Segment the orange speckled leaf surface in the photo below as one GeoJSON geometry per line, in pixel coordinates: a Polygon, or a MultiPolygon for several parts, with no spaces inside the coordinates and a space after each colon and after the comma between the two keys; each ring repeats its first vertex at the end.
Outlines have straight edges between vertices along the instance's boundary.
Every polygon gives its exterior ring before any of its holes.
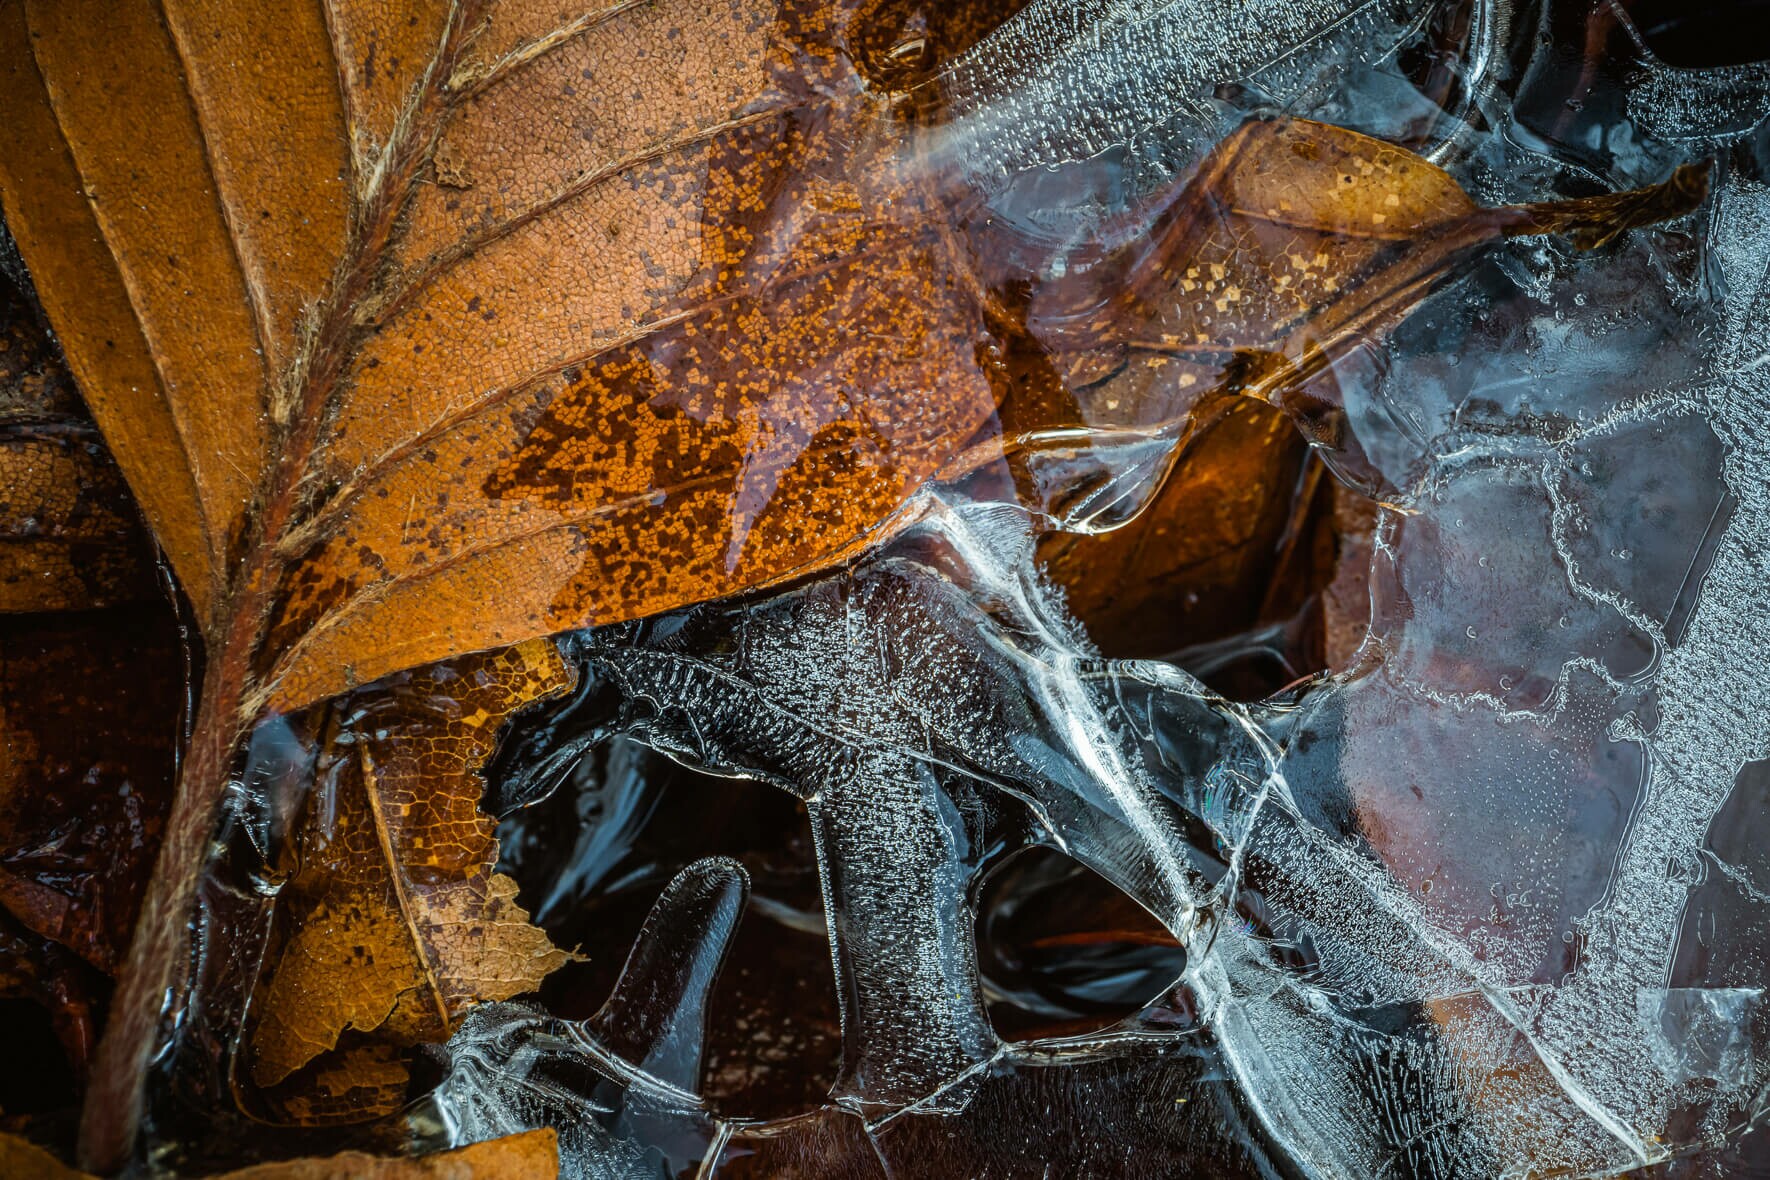
{"type": "Polygon", "coordinates": [[[839,43],[851,10],[805,0],[597,5],[562,15],[556,3],[383,4],[354,0],[291,5],[8,0],[0,6],[0,197],[82,389],[203,624],[209,664],[179,809],[143,919],[146,938],[106,1043],[119,1046],[89,1110],[91,1159],[115,1163],[129,1147],[139,1070],[179,943],[203,831],[241,729],[260,708],[291,709],[404,668],[588,623],[630,617],[792,575],[847,553],[989,422],[995,399],[977,358],[983,318],[943,253],[947,240],[872,145],[888,104],[868,95],[839,43]]]}
{"type": "MultiPolygon", "coordinates": [[[[493,820],[479,811],[483,769],[501,725],[513,711],[570,689],[576,677],[548,640],[535,640],[498,652],[432,666],[346,697],[331,708],[330,739],[320,754],[316,782],[296,837],[298,868],[278,897],[277,927],[253,1009],[251,1074],[255,1083],[268,1088],[338,1047],[340,1036],[352,1031],[396,1047],[443,1040],[470,1004],[532,991],[546,974],[568,961],[515,903],[515,881],[492,870],[498,859],[493,820]]],[[[281,1105],[301,1121],[321,1121],[334,1087],[361,1088],[364,1066],[374,1063],[394,1106],[404,1099],[405,1071],[396,1059],[373,1053],[360,1035],[354,1048],[313,1070],[305,1093],[285,1097],[281,1105]]],[[[358,1121],[386,1111],[361,1100],[347,1113],[358,1121]]]]}
{"type": "Polygon", "coordinates": [[[195,488],[144,497],[164,533],[177,516],[203,535],[199,553],[167,543],[182,578],[226,606],[251,587],[270,619],[251,673],[273,708],[294,708],[409,666],[567,628],[646,614],[789,576],[839,557],[948,461],[990,419],[995,399],[977,359],[983,315],[888,155],[870,151],[889,105],[867,93],[841,45],[851,14],[840,5],[743,0],[610,6],[557,22],[557,5],[483,4],[391,23],[374,4],[292,7],[179,3],[13,5],[13,101],[38,120],[8,147],[42,176],[15,167],[6,194],[49,304],[103,423],[169,417],[180,455],[133,480],[143,487],[188,471],[195,488]],[[85,217],[126,297],[109,315],[51,262],[75,217],[85,217]],[[100,365],[121,335],[139,335],[154,380],[114,379],[100,365]],[[153,128],[125,128],[109,111],[151,108],[153,128]],[[276,554],[260,571],[237,568],[256,546],[276,554]]]}

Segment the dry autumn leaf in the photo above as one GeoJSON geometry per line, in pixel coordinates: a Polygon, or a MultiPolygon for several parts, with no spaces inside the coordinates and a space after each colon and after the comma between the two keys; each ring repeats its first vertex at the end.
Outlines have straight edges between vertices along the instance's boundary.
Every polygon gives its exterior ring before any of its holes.
{"type": "MultiPolygon", "coordinates": [[[[298,1160],[251,1166],[216,1176],[213,1180],[331,1180],[347,1176],[357,1180],[551,1180],[558,1175],[559,1164],[556,1132],[542,1128],[419,1158],[384,1157],[349,1151],[325,1158],[298,1160]]],[[[0,1132],[0,1173],[12,1180],[93,1180],[90,1174],[70,1168],[45,1149],[16,1136],[0,1132]]]]}
{"type": "MultiPolygon", "coordinates": [[[[382,687],[360,690],[335,705],[298,842],[299,868],[278,896],[279,920],[253,1011],[251,1075],[257,1086],[275,1086],[325,1053],[350,1029],[399,1046],[445,1040],[466,1006],[531,991],[566,959],[515,903],[515,881],[492,870],[498,858],[493,821],[477,809],[484,787],[481,771],[504,720],[517,709],[568,690],[576,678],[549,642],[537,639],[502,651],[425,668],[382,687]]],[[[403,1065],[360,1044],[318,1071],[303,1095],[283,1103],[304,1121],[322,1121],[343,1090],[362,1090],[365,1072],[377,1076],[375,1088],[396,1106],[406,1089],[403,1065]]],[[[385,1112],[388,1102],[357,1101],[347,1114],[358,1120],[385,1112]]]]}
{"type": "MultiPolygon", "coordinates": [[[[273,7],[197,0],[0,1],[0,195],[89,404],[198,614],[207,649],[203,693],[178,801],[86,1115],[87,1158],[113,1166],[132,1148],[142,1072],[186,935],[193,884],[239,734],[264,710],[290,710],[418,664],[779,581],[854,553],[922,482],[1000,455],[992,433],[1005,383],[990,337],[1003,320],[940,202],[951,198],[892,147],[896,100],[870,88],[849,54],[885,5],[743,0],[708,8],[676,0],[563,13],[551,2],[419,3],[400,13],[355,0],[273,7]]],[[[1098,313],[1056,289],[1027,309],[1020,330],[1049,352],[1089,426],[1181,421],[1201,391],[1224,385],[1286,401],[1331,355],[1401,314],[1460,259],[1503,235],[1570,230],[1598,237],[1684,210],[1701,194],[1695,173],[1643,193],[1522,209],[1478,211],[1445,174],[1395,148],[1309,123],[1254,123],[1209,157],[1144,246],[1090,269],[1124,289],[1098,313]]],[[[1029,446],[1064,416],[1006,413],[1029,446]]]]}

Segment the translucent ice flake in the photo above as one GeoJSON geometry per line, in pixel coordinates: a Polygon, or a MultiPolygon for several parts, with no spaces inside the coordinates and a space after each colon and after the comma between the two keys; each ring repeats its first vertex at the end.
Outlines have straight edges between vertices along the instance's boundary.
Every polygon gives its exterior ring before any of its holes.
{"type": "MultiPolygon", "coordinates": [[[[1427,4],[1373,0],[1262,0],[1230,4],[1209,0],[1036,0],[998,31],[944,69],[936,83],[951,118],[941,136],[942,152],[960,161],[986,188],[998,189],[997,210],[1008,218],[1052,227],[1092,220],[1186,170],[1232,121],[1232,104],[1218,97],[1223,88],[1237,83],[1241,100],[1279,108],[1320,103],[1389,55],[1427,4]]],[[[1385,98],[1411,105],[1416,116],[1432,108],[1403,84],[1390,88],[1385,98]]],[[[1487,19],[1491,5],[1477,4],[1479,19],[1487,19]]]]}
{"type": "Polygon", "coordinates": [[[1675,989],[1644,989],[1637,993],[1637,1012],[1654,1050],[1655,1061],[1673,1083],[1703,1079],[1713,1082],[1723,1090],[1737,1090],[1751,1077],[1752,1050],[1750,1035],[1751,1015],[1764,996],[1761,988],[1735,988],[1715,989],[1683,988],[1675,989]]]}

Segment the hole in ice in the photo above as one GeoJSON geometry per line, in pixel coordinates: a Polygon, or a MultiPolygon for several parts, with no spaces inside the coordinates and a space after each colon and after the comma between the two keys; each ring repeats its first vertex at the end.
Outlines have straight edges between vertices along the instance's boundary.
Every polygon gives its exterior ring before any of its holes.
{"type": "Polygon", "coordinates": [[[4,1045],[9,1069],[0,1072],[0,1109],[14,1116],[59,1109],[77,1101],[75,1081],[68,1059],[58,1039],[48,1009],[31,999],[0,999],[0,1045],[4,1045]]]}
{"type": "MultiPolygon", "coordinates": [[[[1762,949],[1770,938],[1770,761],[1753,761],[1741,768],[1729,797],[1711,824],[1701,852],[1701,881],[1691,889],[1683,918],[1668,984],[1676,989],[1761,987],[1769,974],[1762,949]]],[[[1770,1018],[1759,1016],[1760,1023],[1770,1024],[1770,1018]]]]}
{"type": "Polygon", "coordinates": [[[1041,847],[1025,850],[1002,864],[984,884],[977,920],[978,959],[989,1017],[998,1034],[1007,1039],[1070,1035],[1106,1028],[1140,1011],[1173,985],[1185,968],[1186,955],[1160,923],[1101,876],[1060,852],[1041,847]]]}
{"type": "Polygon", "coordinates": [[[771,786],[696,773],[637,743],[616,739],[591,750],[550,797],[513,815],[502,827],[504,866],[521,885],[520,898],[560,946],[618,948],[564,968],[550,978],[539,996],[552,1014],[571,1019],[586,1019],[605,1001],[633,941],[662,889],[682,868],[706,856],[729,855],[742,863],[753,881],[751,898],[713,993],[699,1090],[722,1116],[778,1118],[822,1106],[836,1074],[840,1027],[815,857],[803,804],[771,786]]]}
{"type": "Polygon", "coordinates": [[[1734,0],[1728,3],[1705,2],[1691,3],[1686,0],[1636,0],[1625,7],[1652,51],[1668,64],[1687,68],[1714,67],[1770,60],[1770,3],[1765,0],[1734,0]]]}

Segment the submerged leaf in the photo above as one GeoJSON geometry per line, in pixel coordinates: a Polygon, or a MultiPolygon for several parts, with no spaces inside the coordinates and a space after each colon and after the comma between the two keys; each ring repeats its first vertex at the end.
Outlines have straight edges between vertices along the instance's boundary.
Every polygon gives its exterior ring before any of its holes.
{"type": "MultiPolygon", "coordinates": [[[[346,1176],[361,1180],[552,1180],[559,1172],[557,1136],[551,1128],[524,1132],[419,1158],[382,1157],[351,1151],[320,1159],[296,1160],[251,1166],[216,1176],[213,1180],[328,1180],[346,1176]]],[[[69,1167],[47,1150],[20,1137],[0,1132],[0,1171],[13,1180],[92,1180],[90,1174],[69,1167]]]]}
{"type": "Polygon", "coordinates": [[[152,596],[155,591],[150,552],[126,486],[80,402],[66,369],[24,297],[0,279],[0,613],[89,609],[152,596]]]}
{"type": "Polygon", "coordinates": [[[70,949],[106,974],[119,968],[170,801],[183,686],[179,631],[153,576],[151,552],[113,461],[81,407],[56,351],[22,295],[0,280],[0,904],[34,933],[70,949]]]}
{"type": "MultiPolygon", "coordinates": [[[[496,654],[423,669],[396,683],[357,693],[338,704],[317,769],[318,782],[295,840],[299,867],[279,896],[279,925],[257,1003],[251,1040],[253,1080],[271,1087],[336,1046],[349,1029],[401,1046],[445,1039],[462,1012],[479,1000],[507,998],[533,989],[566,959],[515,903],[516,883],[492,870],[498,857],[493,821],[478,810],[484,766],[503,721],[516,710],[568,690],[574,678],[548,642],[535,640],[496,654]]],[[[359,1048],[312,1083],[317,1095],[363,1087],[366,1069],[381,1079],[372,1088],[399,1092],[388,1080],[403,1067],[359,1048]]],[[[367,1106],[349,1112],[358,1120],[376,1112],[367,1106]]]]}
{"type": "Polygon", "coordinates": [[[12,1093],[28,1092],[31,1105],[21,1112],[16,1097],[0,1104],[0,1110],[12,1118],[33,1113],[53,1113],[74,1103],[90,1069],[106,989],[101,975],[63,946],[15,923],[7,913],[0,911],[0,1001],[25,1001],[25,1006],[7,1004],[0,1018],[0,1038],[9,1048],[7,1065],[18,1074],[6,1080],[12,1093]],[[47,1024],[66,1066],[50,1058],[55,1050],[45,1043],[34,1047],[23,1025],[34,1024],[40,1030],[47,1024]]]}
{"type": "Polygon", "coordinates": [[[177,631],[165,605],[151,602],[101,611],[0,617],[0,848],[0,905],[38,934],[59,942],[108,974],[123,966],[133,924],[168,812],[174,778],[183,664],[177,631]]]}
{"type": "Polygon", "coordinates": [[[1044,537],[1039,550],[1041,568],[1063,590],[1065,602],[1097,647],[1110,656],[1162,655],[1278,620],[1309,592],[1313,513],[1321,470],[1292,426],[1279,412],[1249,399],[1230,403],[1224,415],[1197,429],[1146,507],[1124,526],[1097,533],[1054,532],[1044,537]]]}
{"type": "MultiPolygon", "coordinates": [[[[121,967],[171,799],[185,670],[176,619],[155,583],[150,548],[119,475],[75,393],[55,349],[22,294],[0,278],[0,998],[29,1001],[8,1009],[0,1040],[11,1046],[30,1112],[74,1104],[90,1068],[110,976],[121,967]],[[46,1020],[67,1063],[37,1059],[54,1047],[34,1045],[17,1021],[46,1020]]],[[[15,1087],[3,1104],[14,1106],[22,1089],[15,1087]]]]}
{"type": "MultiPolygon", "coordinates": [[[[1066,257],[1062,277],[1040,284],[1026,308],[1026,332],[1048,355],[1073,401],[1047,410],[1047,420],[1018,423],[1035,484],[1052,484],[1073,500],[1074,469],[1100,447],[1142,447],[1149,433],[1182,438],[1222,395],[1252,396],[1279,406],[1357,482],[1370,479],[1344,424],[1331,366],[1376,341],[1476,254],[1509,236],[1567,233],[1582,247],[1597,246],[1626,230],[1690,212],[1707,193],[1707,165],[1682,166],[1666,183],[1637,191],[1534,205],[1481,209],[1444,171],[1406,150],[1354,132],[1310,121],[1281,120],[1247,122],[1206,157],[1188,185],[1170,194],[1127,245],[1105,252],[1085,248],[1066,257]],[[1077,426],[1095,436],[1076,439],[1077,426]]],[[[1134,486],[1083,487],[1087,493],[1055,514],[1075,524],[1117,523],[1143,502],[1179,452],[1171,449],[1129,464],[1134,486]]]]}

